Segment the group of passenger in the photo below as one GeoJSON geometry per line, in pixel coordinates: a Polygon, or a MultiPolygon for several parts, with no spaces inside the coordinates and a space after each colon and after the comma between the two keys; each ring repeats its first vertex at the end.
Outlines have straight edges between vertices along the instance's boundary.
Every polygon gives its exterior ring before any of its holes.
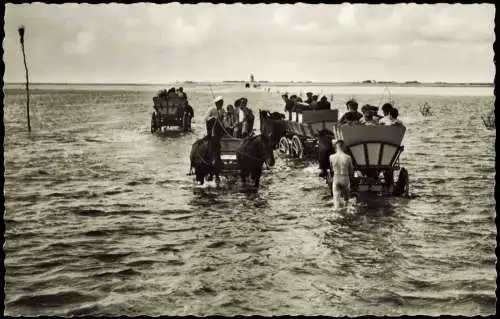
{"type": "MultiPolygon", "coordinates": [[[[178,109],[177,110],[176,116],[181,119],[184,115],[184,113],[188,113],[191,118],[194,118],[194,111],[193,107],[189,104],[187,94],[183,91],[183,87],[175,88],[173,87],[168,90],[163,90],[158,93],[157,97],[161,100],[177,99],[180,98],[182,102],[177,105],[178,109]]],[[[153,106],[156,110],[157,105],[153,106]]]]}
{"type": "Polygon", "coordinates": [[[304,110],[327,110],[331,108],[331,105],[326,96],[322,96],[319,100],[319,95],[315,95],[311,92],[307,92],[306,95],[307,97],[305,101],[302,100],[302,98],[292,94],[289,98],[288,93],[282,94],[282,98],[285,103],[285,112],[301,112],[304,110]]]}
{"type": "Polygon", "coordinates": [[[187,96],[185,92],[183,91],[183,87],[180,87],[176,89],[175,87],[172,87],[168,90],[163,90],[159,92],[158,97],[162,98],[163,99],[164,98],[169,99],[167,98],[179,97],[187,101],[187,96]]]}
{"type": "Polygon", "coordinates": [[[211,135],[212,131],[213,121],[209,121],[212,119],[217,119],[218,123],[222,125],[227,135],[229,135],[238,138],[243,138],[251,135],[253,131],[254,121],[255,118],[251,109],[247,107],[248,99],[244,97],[237,99],[234,103],[234,105],[230,104],[224,110],[224,100],[222,96],[219,96],[214,99],[215,107],[211,108],[205,120],[207,128],[207,135],[211,135]]]}
{"type": "Polygon", "coordinates": [[[399,114],[398,110],[394,108],[392,104],[388,103],[383,104],[381,108],[383,115],[379,115],[378,112],[379,108],[368,104],[363,105],[361,109],[361,114],[358,110],[358,104],[355,100],[351,99],[346,104],[348,111],[339,120],[340,124],[344,124],[353,125],[357,124],[366,125],[384,125],[388,126],[397,125],[402,125],[402,122],[398,118],[399,114]]]}

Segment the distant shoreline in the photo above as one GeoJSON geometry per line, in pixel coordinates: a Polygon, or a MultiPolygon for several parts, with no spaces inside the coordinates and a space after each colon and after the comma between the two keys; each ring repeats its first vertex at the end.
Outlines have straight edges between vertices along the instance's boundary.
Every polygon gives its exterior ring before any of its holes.
{"type": "MultiPolygon", "coordinates": [[[[261,81],[255,83],[260,84],[260,87],[275,87],[298,86],[351,86],[382,87],[388,86],[397,87],[493,87],[495,83],[460,83],[438,82],[412,82],[408,83],[402,82],[374,82],[370,83],[356,82],[312,82],[308,81],[304,82],[273,82],[261,81]]],[[[247,81],[219,81],[215,82],[203,81],[198,82],[194,81],[183,81],[185,82],[162,83],[69,83],[31,82],[30,85],[42,86],[47,85],[86,86],[163,86],[198,85],[208,84],[225,85],[244,85],[247,81]]],[[[25,83],[14,82],[8,83],[4,83],[4,85],[25,85],[25,83]]]]}

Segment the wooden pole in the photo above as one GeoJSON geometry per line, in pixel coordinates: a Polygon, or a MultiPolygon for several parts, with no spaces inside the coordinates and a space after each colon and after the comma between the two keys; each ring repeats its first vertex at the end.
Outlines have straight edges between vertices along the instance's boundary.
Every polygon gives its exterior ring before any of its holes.
{"type": "Polygon", "coordinates": [[[24,44],[24,38],[25,28],[26,27],[22,26],[18,28],[18,32],[20,37],[20,41],[22,49],[24,63],[26,79],[26,88],[27,100],[26,104],[27,110],[27,115],[28,131],[31,132],[30,120],[29,109],[29,83],[28,70],[26,60],[24,44]]]}

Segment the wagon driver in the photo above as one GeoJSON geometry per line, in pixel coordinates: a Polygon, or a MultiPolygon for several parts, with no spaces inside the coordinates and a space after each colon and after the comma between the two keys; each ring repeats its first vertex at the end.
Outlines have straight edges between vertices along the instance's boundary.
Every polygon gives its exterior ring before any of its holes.
{"type": "Polygon", "coordinates": [[[218,122],[222,124],[224,123],[224,117],[225,113],[223,107],[224,102],[222,96],[219,96],[214,99],[215,107],[212,107],[209,112],[205,120],[206,124],[207,132],[207,136],[211,136],[212,126],[209,127],[209,120],[213,119],[213,118],[217,119],[218,122]]]}
{"type": "Polygon", "coordinates": [[[335,144],[336,152],[330,156],[330,164],[333,174],[332,189],[333,197],[333,201],[335,209],[345,206],[347,204],[349,197],[350,185],[350,181],[354,173],[354,169],[352,159],[349,155],[344,152],[344,143],[342,140],[338,140],[335,144]]]}

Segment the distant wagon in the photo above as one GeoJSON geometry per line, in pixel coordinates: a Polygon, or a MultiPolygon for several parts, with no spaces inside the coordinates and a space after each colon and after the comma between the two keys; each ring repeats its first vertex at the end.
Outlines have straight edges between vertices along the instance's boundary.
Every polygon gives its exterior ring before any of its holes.
{"type": "MultiPolygon", "coordinates": [[[[402,142],[406,129],[404,126],[388,126],[340,125],[336,124],[334,128],[334,132],[335,140],[344,140],[346,151],[352,157],[355,173],[355,177],[352,186],[353,191],[357,193],[375,193],[392,196],[405,196],[409,194],[409,178],[407,170],[399,165],[399,158],[404,149],[402,142]]],[[[331,174],[328,179],[329,186],[331,189],[331,174]]]]}
{"type": "Polygon", "coordinates": [[[156,110],[152,113],[151,120],[151,133],[160,132],[164,128],[185,132],[191,131],[191,122],[192,116],[190,112],[187,112],[188,104],[186,99],[178,95],[174,92],[169,92],[163,91],[153,98],[153,108],[156,110]]]}
{"type": "Polygon", "coordinates": [[[260,110],[260,124],[261,130],[265,129],[272,130],[275,146],[281,154],[290,155],[297,158],[302,158],[314,154],[317,148],[319,132],[323,130],[331,131],[333,136],[333,127],[338,121],[338,110],[323,110],[304,110],[300,112],[288,112],[288,119],[282,118],[272,117],[270,112],[264,110],[260,110]]]}

